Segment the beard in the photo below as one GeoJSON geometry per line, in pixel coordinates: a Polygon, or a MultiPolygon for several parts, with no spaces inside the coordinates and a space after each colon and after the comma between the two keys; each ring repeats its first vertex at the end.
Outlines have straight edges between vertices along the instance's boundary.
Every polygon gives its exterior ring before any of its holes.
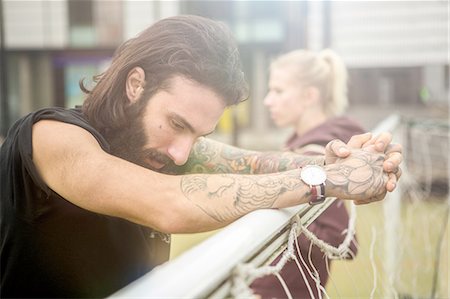
{"type": "Polygon", "coordinates": [[[138,165],[154,171],[163,172],[163,170],[154,168],[147,160],[152,160],[160,164],[164,164],[164,169],[168,166],[172,166],[173,162],[167,155],[161,153],[155,149],[151,148],[144,148],[148,141],[148,139],[144,131],[143,118],[141,114],[136,117],[130,117],[130,121],[129,125],[123,127],[123,128],[116,130],[109,135],[107,139],[110,144],[111,153],[116,156],[138,165]]]}

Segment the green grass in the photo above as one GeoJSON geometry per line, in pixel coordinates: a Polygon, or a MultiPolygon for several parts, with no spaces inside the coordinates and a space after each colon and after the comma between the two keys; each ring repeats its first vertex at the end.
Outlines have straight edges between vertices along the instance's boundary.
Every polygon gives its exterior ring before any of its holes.
{"type": "MultiPolygon", "coordinates": [[[[357,233],[360,246],[358,256],[352,261],[335,261],[332,266],[330,283],[326,286],[330,298],[371,298],[394,298],[395,294],[390,285],[394,286],[398,296],[402,298],[431,298],[435,273],[435,261],[439,238],[444,224],[447,202],[428,201],[417,203],[403,202],[400,214],[401,222],[396,241],[396,251],[390,253],[390,258],[385,250],[384,214],[382,203],[361,206],[357,208],[357,233]],[[394,257],[394,266],[397,270],[394,275],[388,274],[384,267],[384,262],[394,257]],[[372,253],[374,267],[371,261],[371,245],[374,241],[372,253]],[[376,287],[374,281],[374,273],[376,273],[376,287]]],[[[441,250],[436,293],[435,298],[448,298],[449,291],[448,286],[449,278],[448,271],[449,239],[448,222],[441,250]]]]}

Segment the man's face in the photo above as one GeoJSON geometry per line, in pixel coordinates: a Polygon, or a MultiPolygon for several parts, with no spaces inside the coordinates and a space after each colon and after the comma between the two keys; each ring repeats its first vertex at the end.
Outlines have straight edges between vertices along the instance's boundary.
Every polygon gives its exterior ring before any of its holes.
{"type": "Polygon", "coordinates": [[[137,164],[156,171],[162,170],[163,167],[173,163],[177,165],[183,165],[187,160],[193,145],[200,136],[204,136],[213,132],[225,108],[224,101],[214,92],[209,88],[180,76],[176,76],[170,80],[169,88],[158,92],[152,96],[139,117],[131,121],[129,126],[117,134],[112,143],[113,150],[116,155],[137,164]]]}

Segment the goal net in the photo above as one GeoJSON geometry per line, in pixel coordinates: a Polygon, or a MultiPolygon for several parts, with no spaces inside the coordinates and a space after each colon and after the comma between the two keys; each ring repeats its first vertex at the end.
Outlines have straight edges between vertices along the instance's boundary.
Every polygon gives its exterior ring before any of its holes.
{"type": "MultiPolygon", "coordinates": [[[[403,174],[398,187],[381,202],[357,207],[349,203],[350,219],[344,242],[338,247],[332,247],[312,235],[306,228],[335,200],[329,197],[322,205],[312,206],[305,204],[286,209],[256,211],[244,216],[196,246],[152,271],[111,296],[133,298],[248,298],[255,296],[250,286],[255,279],[267,275],[276,275],[286,294],[283,298],[290,298],[291,294],[279,274],[286,261],[294,259],[300,270],[300,262],[293,253],[298,250],[297,235],[304,233],[330,257],[339,257],[345,253],[356,229],[358,239],[358,255],[351,261],[333,261],[333,266],[329,269],[330,277],[325,289],[318,283],[309,287],[319,289],[319,298],[450,298],[448,268],[448,220],[450,201],[448,190],[449,182],[449,123],[427,120],[404,119],[394,115],[387,118],[376,127],[372,132],[392,131],[396,142],[403,144],[405,161],[402,165],[403,174]],[[277,263],[273,263],[278,256],[277,263]]],[[[301,273],[304,278],[314,273],[301,273]]]]}

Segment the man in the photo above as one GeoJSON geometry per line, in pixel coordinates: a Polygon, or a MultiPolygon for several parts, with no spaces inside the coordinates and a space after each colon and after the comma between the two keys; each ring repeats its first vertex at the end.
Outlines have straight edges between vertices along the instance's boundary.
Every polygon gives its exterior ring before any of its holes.
{"type": "Polygon", "coordinates": [[[119,48],[108,70],[100,76],[81,109],[48,108],[32,113],[13,124],[1,149],[1,291],[3,297],[105,297],[143,275],[168,258],[167,233],[206,231],[222,227],[251,211],[262,208],[280,208],[308,202],[312,192],[354,200],[363,203],[384,199],[386,191],[392,190],[399,174],[394,174],[401,160],[400,147],[390,144],[390,134],[385,134],[374,140],[367,135],[357,136],[346,145],[338,141],[328,144],[326,157],[303,157],[288,153],[276,155],[244,151],[215,142],[203,137],[213,131],[225,107],[237,103],[246,97],[247,89],[240,66],[238,52],[227,28],[215,21],[193,16],[180,16],[161,20],[119,48]],[[323,165],[318,169],[327,176],[325,190],[305,184],[299,176],[307,164],[323,165]]]}

